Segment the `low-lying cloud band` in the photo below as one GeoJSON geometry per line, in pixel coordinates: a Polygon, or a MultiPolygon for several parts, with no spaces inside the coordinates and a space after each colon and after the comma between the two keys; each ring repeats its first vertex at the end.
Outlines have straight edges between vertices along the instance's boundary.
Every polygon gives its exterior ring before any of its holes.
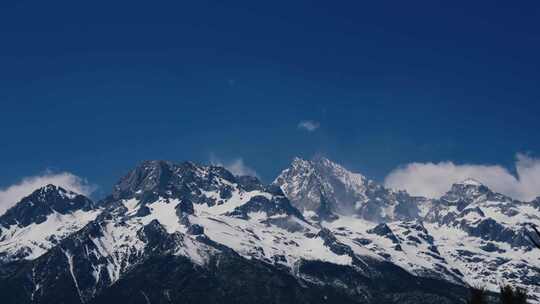
{"type": "Polygon", "coordinates": [[[389,173],[385,179],[385,185],[390,188],[406,190],[413,195],[424,196],[434,198],[438,198],[450,189],[452,184],[469,178],[473,178],[481,182],[494,191],[507,195],[513,198],[526,201],[530,201],[540,195],[540,159],[531,157],[525,154],[519,153],[516,156],[515,168],[516,166],[516,175],[512,174],[508,169],[498,165],[487,165],[465,164],[461,165],[448,161],[436,163],[411,163],[396,169],[389,173]]]}

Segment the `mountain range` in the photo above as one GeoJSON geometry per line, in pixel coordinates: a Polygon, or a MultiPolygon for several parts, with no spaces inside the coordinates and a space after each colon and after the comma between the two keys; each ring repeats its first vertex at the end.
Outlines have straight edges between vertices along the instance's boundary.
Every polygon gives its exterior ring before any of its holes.
{"type": "Polygon", "coordinates": [[[196,164],[191,162],[145,161],[126,174],[114,187],[110,195],[98,202],[52,184],[34,191],[0,216],[0,294],[4,303],[169,303],[465,303],[468,286],[481,286],[496,292],[502,283],[527,288],[532,302],[540,302],[540,250],[534,248],[526,236],[529,225],[540,225],[540,198],[530,202],[522,202],[493,191],[478,181],[470,179],[455,184],[439,199],[412,196],[404,191],[393,190],[322,157],[309,160],[297,158],[270,185],[250,176],[236,176],[223,167],[196,164]]]}

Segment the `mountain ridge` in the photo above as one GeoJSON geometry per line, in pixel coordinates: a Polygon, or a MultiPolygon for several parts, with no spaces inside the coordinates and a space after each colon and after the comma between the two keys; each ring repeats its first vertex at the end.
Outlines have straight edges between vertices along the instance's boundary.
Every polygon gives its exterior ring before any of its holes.
{"type": "MultiPolygon", "coordinates": [[[[299,287],[313,303],[321,300],[321,290],[344,303],[393,303],[404,296],[405,303],[422,303],[415,295],[447,303],[457,303],[465,296],[466,285],[484,282],[492,291],[502,278],[520,286],[531,283],[534,300],[540,292],[537,275],[540,265],[521,261],[520,255],[533,259],[538,255],[522,237],[525,221],[536,221],[533,203],[517,202],[474,183],[456,184],[439,200],[413,197],[402,191],[389,190],[324,158],[311,161],[295,159],[286,174],[280,174],[274,183],[265,186],[256,178],[236,176],[223,167],[199,165],[191,162],[144,161],[129,172],[114,186],[110,196],[93,205],[95,216],[79,228],[64,233],[43,250],[31,255],[16,256],[22,266],[6,272],[10,282],[0,279],[0,289],[18,281],[23,288],[12,293],[24,303],[54,303],[61,300],[84,303],[107,303],[120,296],[127,298],[124,279],[138,286],[143,279],[135,274],[154,270],[158,273],[166,272],[157,261],[171,261],[171,267],[178,270],[178,275],[192,275],[188,268],[195,267],[217,280],[208,270],[232,274],[215,263],[217,256],[232,261],[232,265],[298,281],[299,287]],[[375,288],[371,283],[379,280],[388,281],[394,275],[408,281],[429,280],[432,284],[456,291],[457,297],[428,288],[418,287],[408,291],[389,284],[375,288]],[[354,190],[341,195],[335,193],[343,189],[354,190]],[[307,292],[302,286],[311,286],[313,293],[307,292]],[[297,201],[295,194],[301,193],[302,202],[297,201]],[[59,298],[59,292],[64,292],[67,298],[59,298]]],[[[182,299],[182,295],[173,291],[175,284],[146,281],[151,285],[161,288],[159,293],[147,291],[128,298],[144,303],[148,300],[182,299]]],[[[219,290],[212,290],[212,297],[223,299],[219,290]]],[[[242,296],[230,285],[227,290],[236,296],[242,296]]],[[[292,302],[302,299],[292,295],[284,296],[292,302]]],[[[241,277],[235,277],[234,281],[248,283],[241,277]]],[[[192,285],[189,291],[198,294],[192,285]]],[[[195,298],[183,298],[189,302],[195,298]]]]}

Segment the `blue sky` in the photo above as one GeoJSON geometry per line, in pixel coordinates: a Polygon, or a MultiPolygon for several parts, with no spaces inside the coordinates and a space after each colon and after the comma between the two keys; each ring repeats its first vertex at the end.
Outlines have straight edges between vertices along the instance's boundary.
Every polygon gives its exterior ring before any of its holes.
{"type": "Polygon", "coordinates": [[[232,3],[206,1],[120,2],[5,1],[0,2],[0,137],[0,189],[26,178],[48,171],[73,173],[98,186],[98,196],[108,192],[115,181],[140,161],[147,159],[188,160],[229,164],[242,162],[268,183],[296,156],[308,157],[319,153],[381,182],[395,168],[414,162],[500,165],[515,174],[515,153],[524,153],[533,158],[539,155],[540,73],[540,5],[536,1],[513,3],[498,1],[453,2],[443,1],[361,3],[357,1],[287,1],[282,2],[236,1],[232,3]]]}

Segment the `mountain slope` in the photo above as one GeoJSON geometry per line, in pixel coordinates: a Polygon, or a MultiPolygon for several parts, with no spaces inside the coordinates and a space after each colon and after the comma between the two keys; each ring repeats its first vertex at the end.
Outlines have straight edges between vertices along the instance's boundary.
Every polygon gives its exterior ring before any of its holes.
{"type": "Polygon", "coordinates": [[[323,158],[310,161],[297,159],[270,185],[264,185],[255,177],[235,176],[222,167],[160,161],[147,161],[134,168],[115,185],[110,196],[96,204],[86,198],[54,186],[39,189],[0,217],[0,255],[5,260],[0,266],[0,289],[5,303],[116,303],[121,300],[133,303],[201,303],[245,303],[257,301],[264,303],[462,303],[468,284],[485,286],[494,291],[502,283],[526,286],[536,302],[540,293],[540,257],[523,236],[528,224],[539,224],[540,214],[537,202],[520,202],[494,192],[477,181],[469,180],[456,184],[440,199],[413,197],[402,191],[390,190],[323,158]]]}
{"type": "Polygon", "coordinates": [[[471,283],[480,283],[493,290],[497,289],[500,284],[505,283],[525,287],[539,299],[540,293],[540,251],[533,248],[531,243],[526,234],[530,225],[538,225],[540,221],[540,212],[530,203],[517,201],[498,193],[493,192],[489,188],[474,180],[467,180],[453,185],[449,192],[436,201],[426,217],[426,222],[430,222],[429,226],[437,241],[442,255],[452,260],[455,266],[462,271],[471,283]]]}
{"type": "Polygon", "coordinates": [[[318,157],[312,160],[306,160],[295,158],[289,168],[283,170],[273,183],[280,187],[296,208],[309,214],[315,213],[324,219],[331,219],[336,215],[356,215],[361,218],[372,221],[379,222],[414,219],[419,217],[421,211],[418,207],[422,205],[423,199],[412,197],[405,192],[389,190],[360,174],[350,172],[343,167],[323,157],[318,157]]]}
{"type": "Polygon", "coordinates": [[[79,230],[95,218],[101,211],[96,204],[86,197],[53,185],[48,185],[33,192],[4,213],[0,218],[0,264],[23,260],[32,260],[43,254],[69,235],[79,230]]]}
{"type": "Polygon", "coordinates": [[[501,284],[511,284],[527,288],[532,294],[533,300],[540,301],[540,252],[533,249],[525,234],[529,225],[540,224],[540,214],[537,202],[521,202],[492,191],[477,181],[469,179],[455,185],[439,199],[431,199],[410,197],[406,193],[389,190],[324,158],[307,161],[297,158],[275,181],[284,191],[298,209],[318,214],[308,218],[317,221],[335,234],[339,241],[350,246],[359,254],[373,255],[400,266],[416,275],[442,278],[460,284],[482,285],[496,292],[501,284]],[[330,202],[333,217],[329,218],[320,202],[330,202]],[[397,206],[410,206],[413,201],[416,206],[408,211],[398,210],[397,206]]]}
{"type": "Polygon", "coordinates": [[[109,303],[119,298],[135,301],[151,300],[166,302],[168,298],[195,303],[201,287],[181,280],[185,275],[210,286],[204,296],[211,302],[221,300],[228,295],[233,302],[241,298],[252,302],[263,291],[268,303],[281,298],[286,302],[320,302],[321,298],[339,303],[395,303],[395,299],[401,299],[400,303],[421,303],[430,299],[445,303],[457,302],[456,294],[463,296],[465,289],[435,276],[424,278],[413,275],[362,248],[356,248],[343,241],[332,231],[306,219],[289,201],[278,187],[264,185],[254,178],[237,177],[221,167],[197,165],[189,162],[178,164],[160,161],[149,161],[140,165],[120,180],[109,197],[99,204],[106,208],[92,221],[79,231],[62,240],[45,254],[31,261],[6,280],[0,281],[0,288],[10,290],[10,296],[20,303],[109,303]],[[292,294],[279,293],[285,281],[288,286],[294,286],[292,294]],[[139,294],[130,292],[132,286],[141,286],[139,294]],[[246,284],[249,291],[246,295],[239,287],[246,284]],[[267,284],[265,278],[277,281],[267,284]],[[160,281],[163,276],[171,280],[160,281]],[[155,286],[144,290],[143,286],[155,286]],[[232,278],[224,283],[225,278],[232,278]]]}
{"type": "Polygon", "coordinates": [[[385,274],[377,278],[367,279],[348,267],[317,261],[307,261],[298,266],[302,279],[272,265],[256,260],[245,259],[230,253],[219,253],[204,267],[194,265],[183,257],[162,257],[149,260],[133,271],[127,274],[124,279],[94,299],[89,303],[116,303],[126,300],[130,303],[284,303],[413,303],[458,303],[464,295],[464,289],[441,281],[410,277],[407,273],[390,265],[382,265],[385,274]],[[422,285],[423,291],[412,292],[422,285]]]}

